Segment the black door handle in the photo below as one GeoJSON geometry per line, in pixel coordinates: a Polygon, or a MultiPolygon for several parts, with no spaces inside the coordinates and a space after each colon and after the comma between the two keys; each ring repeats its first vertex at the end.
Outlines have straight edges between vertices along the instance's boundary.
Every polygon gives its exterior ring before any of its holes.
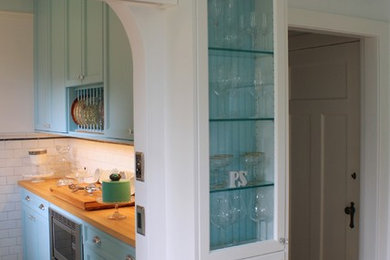
{"type": "Polygon", "coordinates": [[[353,202],[351,202],[350,207],[346,207],[344,210],[345,214],[350,215],[350,222],[349,226],[351,229],[354,228],[354,218],[355,212],[356,210],[354,206],[356,204],[353,202]]]}

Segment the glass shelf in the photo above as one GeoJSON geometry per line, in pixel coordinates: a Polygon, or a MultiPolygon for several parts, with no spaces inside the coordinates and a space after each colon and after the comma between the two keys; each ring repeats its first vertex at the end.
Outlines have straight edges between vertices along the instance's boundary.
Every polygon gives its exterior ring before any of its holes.
{"type": "Polygon", "coordinates": [[[223,187],[219,188],[218,187],[210,189],[210,193],[222,192],[227,191],[233,191],[242,190],[258,188],[263,187],[267,187],[274,186],[274,183],[272,182],[260,182],[262,183],[250,184],[246,186],[231,188],[227,188],[223,187]]]}
{"type": "Polygon", "coordinates": [[[210,118],[209,121],[212,122],[231,122],[248,121],[274,121],[274,118],[267,118],[259,117],[256,117],[252,118],[210,118]]]}
{"type": "Polygon", "coordinates": [[[273,55],[274,53],[273,51],[267,50],[246,49],[231,48],[221,47],[220,47],[208,47],[209,51],[216,53],[227,52],[231,54],[232,53],[243,53],[268,55],[273,55]]]}

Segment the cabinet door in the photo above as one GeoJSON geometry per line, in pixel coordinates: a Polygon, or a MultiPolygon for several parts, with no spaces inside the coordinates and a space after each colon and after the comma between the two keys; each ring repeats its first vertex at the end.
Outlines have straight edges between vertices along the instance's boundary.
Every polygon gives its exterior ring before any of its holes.
{"type": "Polygon", "coordinates": [[[81,84],[82,68],[82,59],[83,55],[82,50],[82,21],[83,5],[81,0],[67,0],[67,23],[66,46],[67,50],[66,55],[67,60],[66,63],[66,86],[73,86],[81,84]]]}
{"type": "Polygon", "coordinates": [[[66,0],[51,0],[50,8],[51,12],[50,27],[50,35],[51,43],[50,41],[51,59],[51,91],[52,95],[50,96],[51,106],[51,131],[60,132],[67,132],[66,117],[66,100],[65,77],[65,44],[66,22],[66,0]]]}
{"type": "Polygon", "coordinates": [[[83,38],[82,44],[83,54],[82,67],[83,81],[82,79],[83,84],[88,84],[102,82],[103,80],[103,2],[94,0],[84,0],[84,11],[83,38]]]}
{"type": "Polygon", "coordinates": [[[34,217],[34,212],[26,206],[22,206],[22,213],[23,235],[23,251],[24,259],[27,260],[32,259],[36,259],[38,252],[37,241],[34,236],[35,226],[33,219],[34,217]]]}
{"type": "Polygon", "coordinates": [[[35,98],[35,129],[40,130],[47,131],[51,130],[51,94],[50,55],[50,36],[49,32],[50,24],[50,0],[38,0],[34,2],[34,70],[35,80],[34,84],[35,98]]]}
{"type": "Polygon", "coordinates": [[[285,172],[281,172],[285,157],[283,139],[285,134],[278,129],[285,118],[285,111],[276,109],[281,101],[275,96],[274,71],[274,4],[278,1],[268,0],[207,0],[207,23],[208,37],[207,52],[208,74],[208,89],[203,92],[209,108],[206,110],[207,122],[200,122],[209,128],[204,130],[208,137],[201,141],[201,148],[207,155],[202,157],[209,175],[201,181],[202,193],[205,203],[201,211],[202,221],[202,259],[241,259],[260,256],[276,252],[283,252],[268,259],[279,259],[285,249],[285,213],[285,172]]]}
{"type": "Polygon", "coordinates": [[[66,86],[75,86],[102,82],[103,78],[103,6],[103,2],[92,0],[69,0],[67,3],[67,45],[66,80],[66,86]]]}
{"type": "Polygon", "coordinates": [[[50,258],[50,239],[49,222],[48,218],[46,218],[42,216],[37,214],[34,221],[35,227],[34,237],[37,241],[37,244],[38,258],[35,259],[49,260],[50,258]]]}
{"type": "Polygon", "coordinates": [[[33,260],[37,259],[48,260],[50,259],[50,242],[49,223],[48,219],[40,215],[25,205],[23,205],[22,210],[23,232],[23,240],[24,260],[33,260]]]}
{"type": "Polygon", "coordinates": [[[133,79],[132,56],[129,40],[120,20],[110,7],[106,6],[105,25],[106,50],[105,57],[105,96],[106,116],[105,136],[111,138],[133,140],[133,79]]]}
{"type": "Polygon", "coordinates": [[[93,247],[88,246],[84,246],[84,259],[87,260],[104,260],[111,259],[107,256],[102,256],[98,254],[98,253],[94,251],[93,247]]]}

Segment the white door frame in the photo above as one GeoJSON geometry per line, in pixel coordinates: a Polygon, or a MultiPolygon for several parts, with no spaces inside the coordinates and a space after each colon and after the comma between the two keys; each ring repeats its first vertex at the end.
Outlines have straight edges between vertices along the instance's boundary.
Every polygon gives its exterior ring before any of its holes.
{"type": "Polygon", "coordinates": [[[361,92],[361,160],[360,221],[359,254],[360,260],[382,260],[388,258],[387,249],[389,245],[388,225],[389,169],[389,93],[388,89],[389,83],[389,27],[387,23],[371,20],[292,8],[288,9],[288,24],[290,28],[319,31],[353,36],[361,38],[362,45],[361,60],[361,92]]]}

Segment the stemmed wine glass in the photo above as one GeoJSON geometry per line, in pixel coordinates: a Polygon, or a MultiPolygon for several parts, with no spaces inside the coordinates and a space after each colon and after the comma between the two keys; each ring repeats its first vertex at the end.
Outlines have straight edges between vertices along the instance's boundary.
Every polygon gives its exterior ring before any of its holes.
{"type": "Polygon", "coordinates": [[[246,169],[247,169],[249,177],[249,183],[251,184],[255,184],[259,182],[264,181],[265,177],[264,178],[263,163],[264,153],[262,152],[246,152],[241,156],[243,164],[244,164],[246,169]]]}
{"type": "Polygon", "coordinates": [[[257,239],[258,241],[262,241],[267,239],[267,223],[272,220],[273,216],[273,201],[272,196],[270,191],[265,188],[261,188],[256,191],[255,195],[250,198],[249,205],[248,214],[250,219],[255,222],[257,227],[256,231],[257,239]]]}
{"type": "Polygon", "coordinates": [[[260,38],[261,36],[261,46],[264,47],[266,40],[266,36],[268,33],[270,29],[268,14],[264,12],[260,13],[254,11],[250,13],[249,20],[249,25],[246,30],[247,32],[250,36],[252,42],[251,46],[254,50],[258,47],[260,38]]]}
{"type": "Polygon", "coordinates": [[[233,238],[234,234],[232,234],[232,240],[228,242],[226,236],[227,228],[235,223],[246,214],[246,209],[239,193],[228,194],[226,193],[218,193],[212,196],[210,206],[210,222],[214,225],[219,229],[220,233],[220,239],[219,244],[222,245],[230,244],[230,243],[234,244],[235,242],[233,238]]]}

